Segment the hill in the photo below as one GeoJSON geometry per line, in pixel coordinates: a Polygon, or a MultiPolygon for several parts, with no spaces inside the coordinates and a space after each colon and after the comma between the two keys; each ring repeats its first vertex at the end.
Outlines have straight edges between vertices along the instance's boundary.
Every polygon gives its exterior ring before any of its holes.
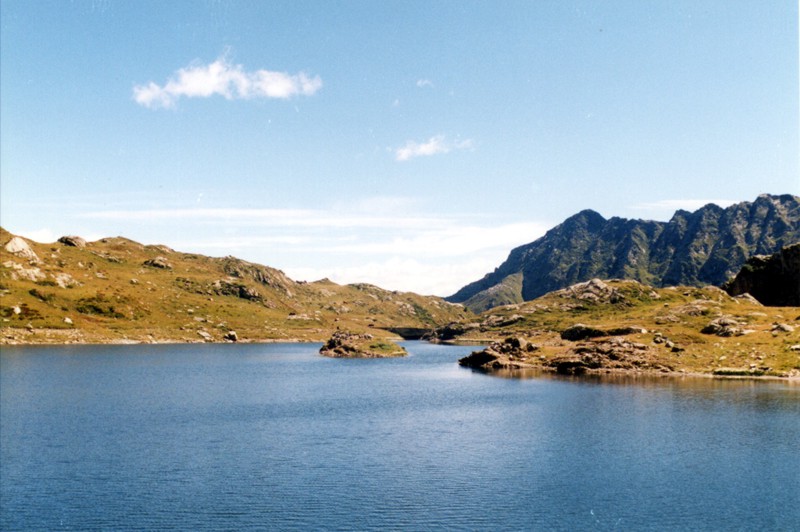
{"type": "Polygon", "coordinates": [[[763,376],[800,377],[800,309],[796,307],[765,307],[750,296],[733,297],[717,287],[678,287],[656,288],[631,280],[607,280],[592,279],[545,295],[532,301],[495,308],[480,315],[476,321],[448,325],[435,331],[439,341],[471,343],[480,342],[491,343],[488,347],[462,360],[462,365],[501,374],[520,375],[527,371],[552,371],[562,373],[607,372],[678,374],[710,374],[726,376],[763,376]]]}
{"type": "Polygon", "coordinates": [[[615,217],[607,219],[592,210],[584,210],[569,218],[535,241],[512,250],[504,263],[483,278],[467,285],[446,300],[463,304],[477,313],[496,306],[532,300],[549,292],[594,278],[610,278],[631,279],[658,287],[682,285],[692,286],[721,285],[736,274],[751,255],[776,253],[781,247],[800,241],[800,198],[790,195],[761,195],[753,202],[742,202],[724,209],[711,203],[692,213],[679,209],[668,222],[623,219],[615,217]]]}
{"type": "Polygon", "coordinates": [[[443,323],[466,318],[471,314],[462,307],[437,298],[391,291],[367,284],[339,285],[328,280],[297,283],[279,270],[230,257],[218,258],[178,252],[164,246],[145,245],[120,237],[88,242],[79,237],[63,237],[55,244],[43,244],[25,240],[0,228],[0,343],[63,343],[235,341],[324,341],[337,329],[388,337],[417,336],[443,323]]]}

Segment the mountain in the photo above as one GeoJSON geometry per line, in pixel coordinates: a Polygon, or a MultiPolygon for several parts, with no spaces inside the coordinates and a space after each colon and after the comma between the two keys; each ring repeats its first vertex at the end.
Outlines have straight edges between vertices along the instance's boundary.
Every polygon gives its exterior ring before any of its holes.
{"type": "Polygon", "coordinates": [[[594,278],[615,278],[636,280],[657,287],[681,285],[720,285],[736,274],[748,258],[755,254],[772,254],[787,245],[800,241],[800,198],[792,195],[774,196],[763,194],[753,202],[742,202],[723,209],[711,203],[692,213],[682,210],[677,211],[669,222],[634,220],[615,217],[608,219],[589,209],[575,214],[534,242],[513,249],[504,263],[481,279],[467,285],[446,299],[478,312],[497,306],[532,300],[549,292],[594,278]]]}
{"type": "Polygon", "coordinates": [[[722,287],[731,295],[736,296],[748,293],[764,305],[775,306],[800,306],[800,242],[783,248],[778,252],[769,256],[757,255],[750,257],[737,275],[722,287]]]}
{"type": "Polygon", "coordinates": [[[120,237],[90,242],[69,235],[50,245],[33,242],[0,229],[0,343],[87,343],[303,340],[323,341],[338,329],[389,337],[421,335],[435,327],[472,316],[460,305],[455,305],[438,298],[386,290],[367,284],[339,285],[328,280],[307,283],[292,280],[279,270],[231,257],[217,258],[178,252],[164,246],[145,245],[120,237]]]}

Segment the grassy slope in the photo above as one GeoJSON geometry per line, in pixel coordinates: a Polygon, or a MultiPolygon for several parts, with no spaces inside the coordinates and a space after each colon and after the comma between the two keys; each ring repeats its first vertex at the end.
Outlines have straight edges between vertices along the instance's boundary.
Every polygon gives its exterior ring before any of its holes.
{"type": "MultiPolygon", "coordinates": [[[[85,248],[28,242],[41,261],[34,265],[0,248],[0,341],[7,343],[42,343],[138,341],[200,341],[204,332],[216,341],[221,341],[227,331],[234,330],[241,341],[290,340],[322,341],[338,328],[393,336],[379,330],[384,327],[429,328],[469,316],[465,309],[436,298],[389,291],[369,285],[342,286],[326,280],[310,283],[295,283],[278,270],[245,262],[231,257],[221,259],[176,252],[162,246],[145,246],[123,238],[110,238],[88,244],[85,248]],[[170,270],[148,266],[143,262],[163,256],[171,266],[170,270]],[[19,267],[39,273],[38,280],[23,279],[19,267]]],[[[0,229],[0,244],[4,245],[13,236],[0,229]]]]}
{"type": "Polygon", "coordinates": [[[647,345],[650,353],[665,365],[684,372],[710,373],[724,368],[749,369],[754,364],[771,375],[800,374],[800,351],[792,350],[791,346],[800,345],[800,307],[767,307],[744,299],[732,298],[718,288],[677,287],[654,289],[633,281],[606,281],[624,298],[615,303],[582,299],[561,291],[551,293],[527,303],[496,308],[480,315],[479,325],[457,339],[464,342],[498,340],[512,336],[524,337],[541,347],[536,356],[547,359],[568,354],[578,343],[560,339],[560,331],[579,323],[603,329],[628,326],[645,328],[648,332],[625,336],[627,340],[647,345]],[[713,319],[722,316],[730,316],[743,324],[742,328],[753,331],[742,336],[722,337],[699,332],[713,319]],[[684,350],[674,352],[663,344],[653,343],[657,332],[684,350]],[[791,332],[773,330],[775,323],[787,324],[795,329],[791,332]]]}

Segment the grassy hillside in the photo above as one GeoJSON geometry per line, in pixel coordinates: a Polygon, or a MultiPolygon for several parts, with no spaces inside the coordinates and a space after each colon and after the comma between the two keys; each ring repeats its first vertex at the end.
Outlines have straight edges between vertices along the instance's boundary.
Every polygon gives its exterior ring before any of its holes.
{"type": "Polygon", "coordinates": [[[23,240],[35,257],[24,250],[8,251],[21,241],[0,228],[0,342],[9,343],[125,342],[130,341],[171,342],[222,341],[235,338],[241,341],[298,340],[323,341],[337,328],[389,337],[396,336],[387,329],[428,330],[445,323],[468,318],[467,310],[438,298],[395,292],[364,284],[342,286],[327,280],[308,283],[293,281],[278,270],[229,257],[215,258],[178,252],[163,246],[147,246],[122,238],[109,238],[87,243],[78,238],[47,245],[23,240]]]}
{"type": "Polygon", "coordinates": [[[789,376],[800,376],[800,307],[766,307],[749,297],[734,298],[717,288],[676,287],[654,288],[632,281],[619,280],[605,281],[593,280],[548,294],[529,302],[496,308],[484,313],[472,323],[443,329],[449,338],[462,342],[500,342],[489,349],[500,356],[494,363],[497,369],[522,368],[556,368],[556,361],[596,357],[605,365],[599,370],[615,369],[639,371],[789,376]],[[586,328],[575,328],[579,323],[586,328]]]}

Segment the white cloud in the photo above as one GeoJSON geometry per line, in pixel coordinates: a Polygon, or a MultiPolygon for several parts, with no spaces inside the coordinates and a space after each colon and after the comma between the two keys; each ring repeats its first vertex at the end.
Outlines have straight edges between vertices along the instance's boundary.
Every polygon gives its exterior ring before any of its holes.
{"type": "Polygon", "coordinates": [[[326,277],[340,284],[369,283],[389,290],[408,291],[428,295],[448,296],[454,293],[467,283],[476,280],[497,266],[504,257],[493,257],[479,256],[462,260],[452,264],[436,263],[409,258],[391,257],[387,259],[325,269],[304,267],[286,269],[285,273],[294,279],[313,281],[326,277]]]}
{"type": "Polygon", "coordinates": [[[407,141],[405,145],[395,150],[395,159],[398,161],[406,161],[416,157],[436,155],[442,153],[447,153],[453,150],[460,150],[472,148],[474,144],[471,139],[451,141],[448,141],[445,136],[440,134],[430,138],[425,142],[419,143],[411,140],[407,141]]]}
{"type": "Polygon", "coordinates": [[[427,79],[420,79],[416,82],[416,86],[421,88],[428,87],[433,87],[433,84],[431,80],[427,79]]]}
{"type": "Polygon", "coordinates": [[[180,69],[162,86],[151,81],[144,85],[138,85],[133,88],[133,99],[141,105],[151,108],[171,108],[180,97],[193,97],[206,98],[216,94],[228,99],[274,98],[285,99],[298,95],[314,95],[322,86],[322,79],[318,76],[311,77],[304,73],[292,74],[265,70],[245,71],[242,66],[229,63],[224,56],[207,65],[193,65],[180,69]]]}
{"type": "Polygon", "coordinates": [[[95,224],[111,224],[117,232],[141,241],[157,241],[179,250],[212,255],[233,254],[247,260],[282,269],[293,279],[310,280],[328,277],[339,283],[368,282],[389,289],[444,295],[453,293],[462,286],[479,278],[502,262],[512,248],[532,241],[544,234],[550,225],[537,222],[512,222],[487,219],[469,214],[443,216],[425,213],[424,202],[413,198],[386,196],[330,206],[325,209],[249,209],[199,208],[93,211],[76,216],[95,224]],[[164,241],[166,232],[172,235],[164,241]]]}
{"type": "Polygon", "coordinates": [[[404,231],[394,235],[388,235],[378,240],[360,240],[331,243],[327,242],[318,242],[316,252],[367,255],[391,255],[413,257],[460,257],[474,253],[499,249],[508,252],[511,248],[534,240],[544,234],[549,227],[540,223],[518,223],[484,227],[455,222],[443,222],[437,227],[421,228],[410,231],[404,231]]]}

